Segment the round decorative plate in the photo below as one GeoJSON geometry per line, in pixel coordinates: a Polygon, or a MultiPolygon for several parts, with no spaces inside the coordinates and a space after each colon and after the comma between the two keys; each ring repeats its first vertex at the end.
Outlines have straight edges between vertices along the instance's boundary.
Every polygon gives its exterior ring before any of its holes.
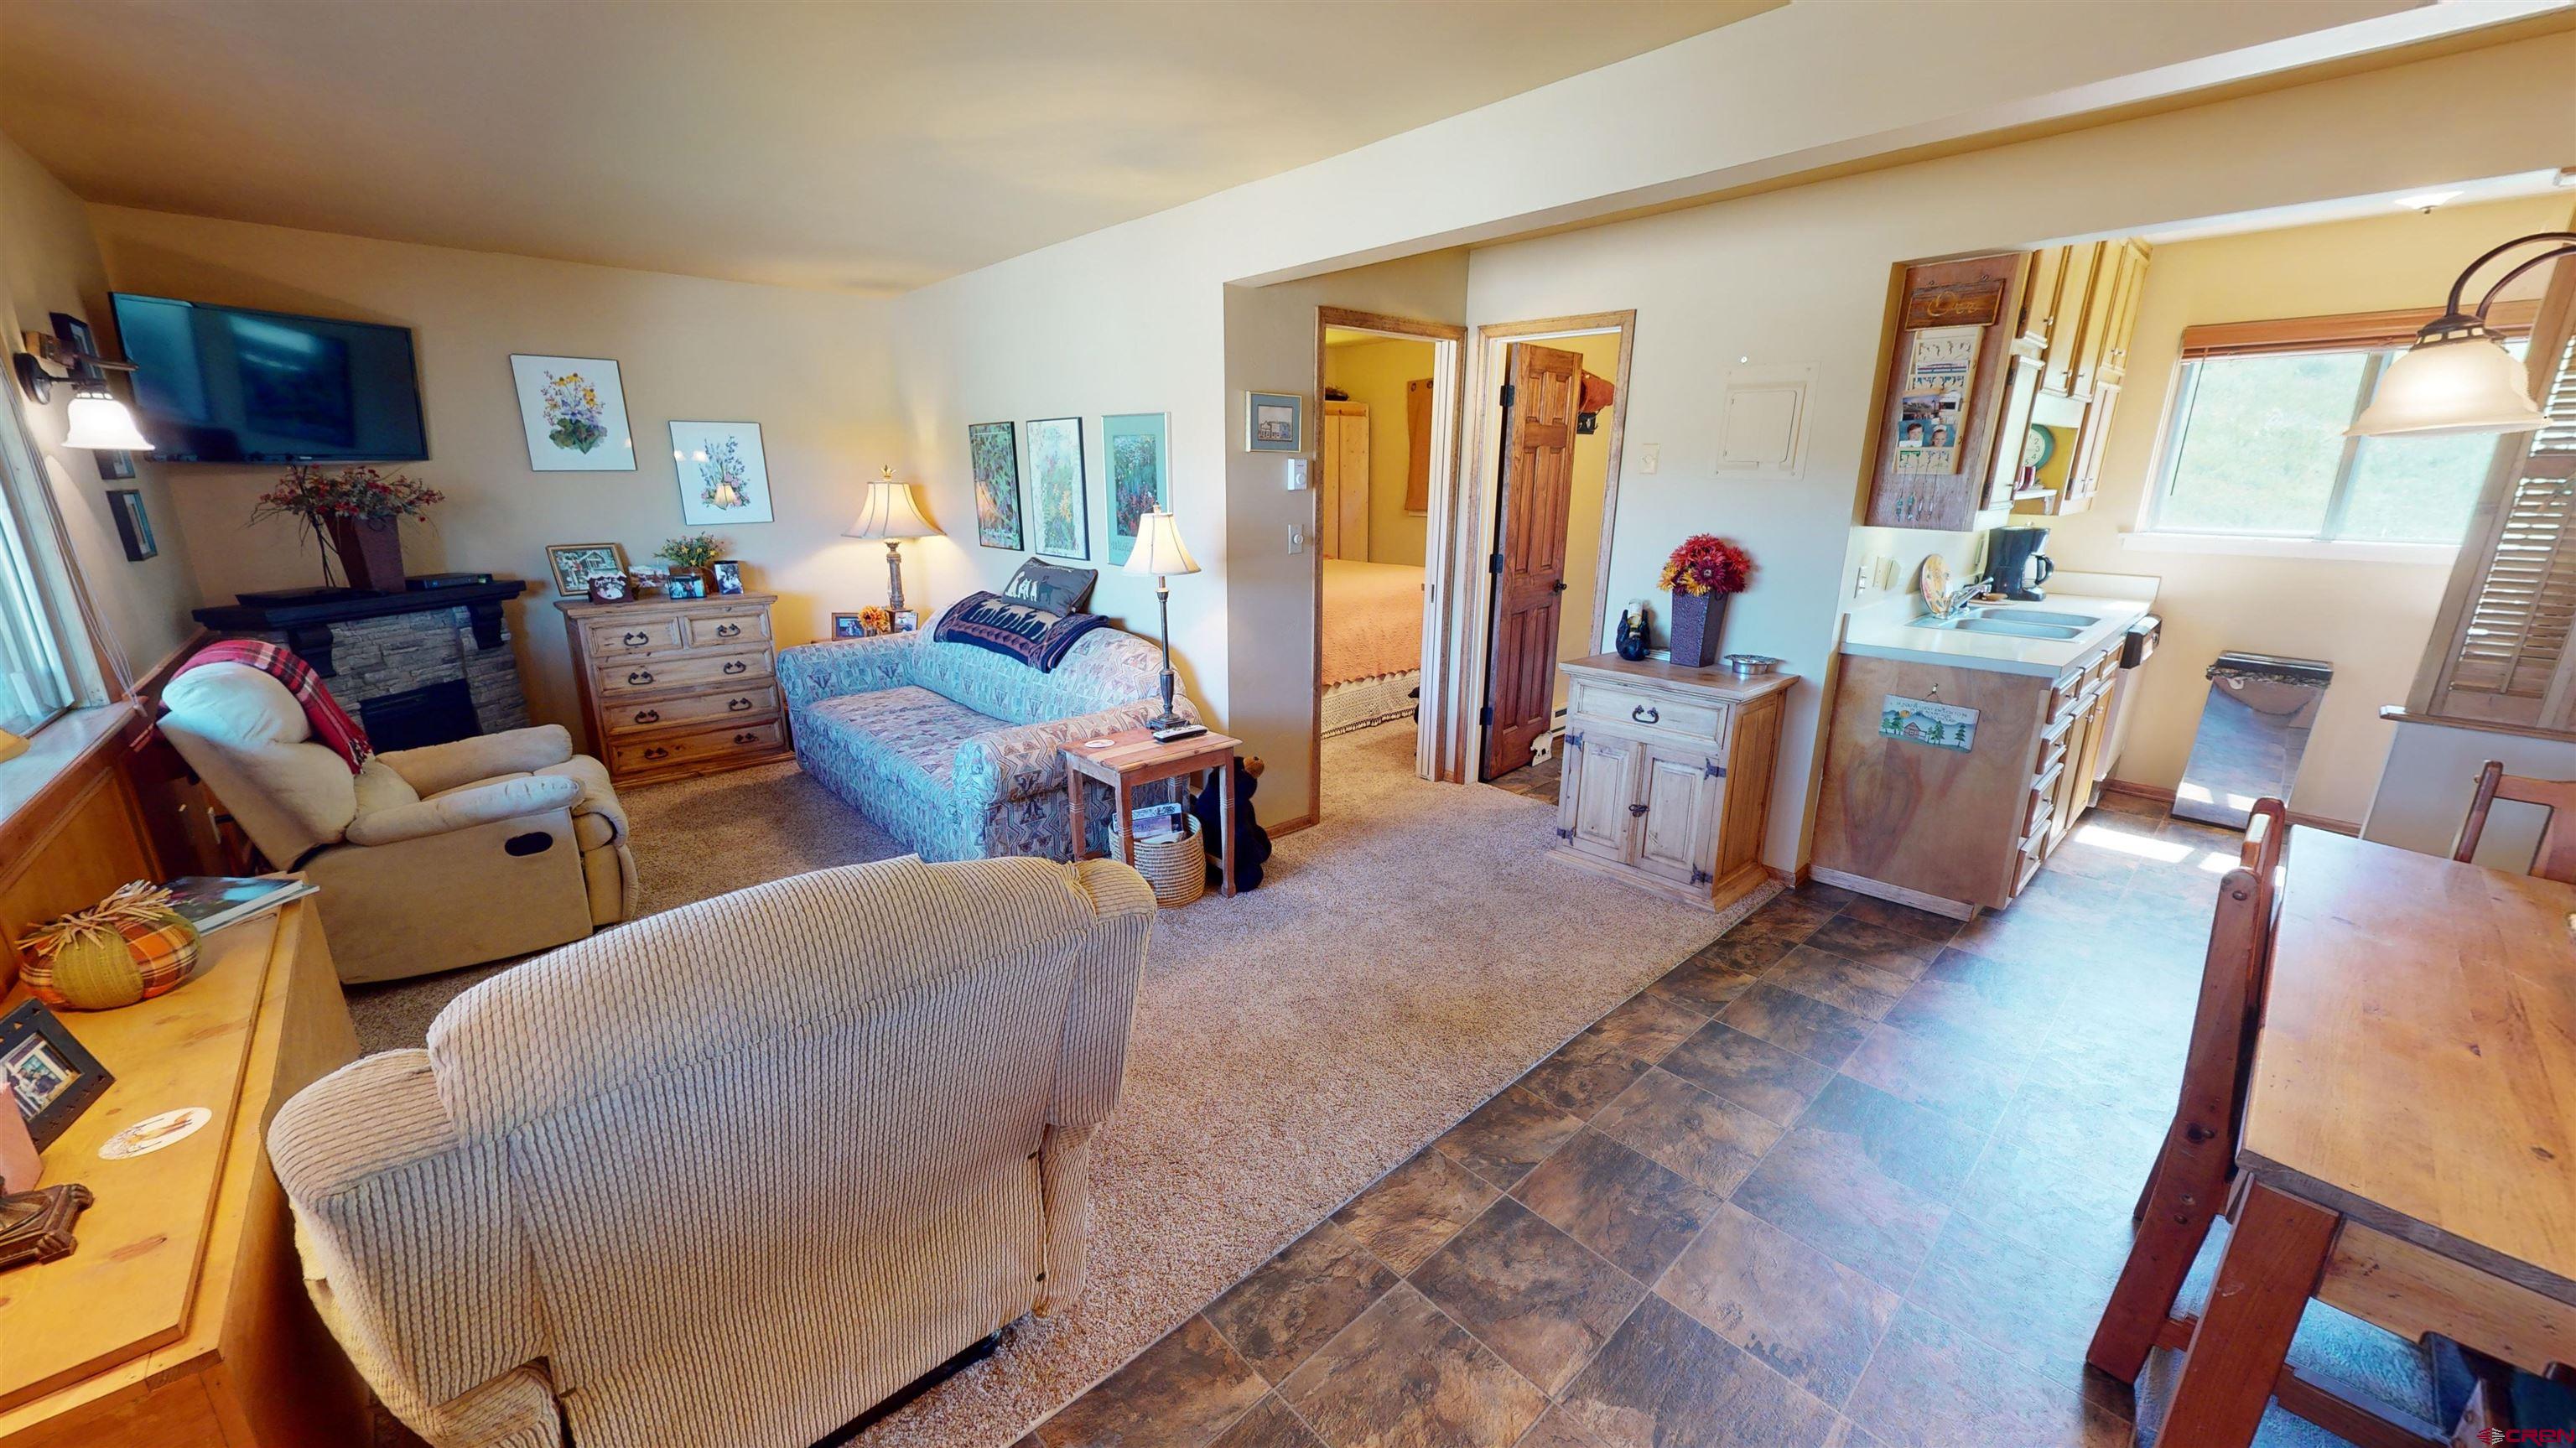
{"type": "Polygon", "coordinates": [[[1930,554],[1924,558],[1921,569],[1920,588],[1927,605],[1937,614],[1944,614],[1948,606],[1947,594],[1950,587],[1950,572],[1944,559],[1939,554],[1930,554]]]}
{"type": "Polygon", "coordinates": [[[2034,471],[2044,469],[2053,457],[2058,445],[2054,431],[2044,425],[2033,424],[2028,427],[2022,457],[2022,465],[2034,471]]]}

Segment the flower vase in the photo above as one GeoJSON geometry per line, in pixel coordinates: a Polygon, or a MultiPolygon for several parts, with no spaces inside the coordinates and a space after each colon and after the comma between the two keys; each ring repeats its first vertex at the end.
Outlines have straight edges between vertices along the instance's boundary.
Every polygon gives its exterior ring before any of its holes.
{"type": "Polygon", "coordinates": [[[1671,593],[1670,644],[1670,663],[1686,667],[1707,667],[1714,663],[1728,594],[1676,592],[1671,593]]]}
{"type": "Polygon", "coordinates": [[[405,587],[398,520],[388,519],[333,519],[329,525],[331,540],[350,588],[367,591],[400,593],[405,587]]]}

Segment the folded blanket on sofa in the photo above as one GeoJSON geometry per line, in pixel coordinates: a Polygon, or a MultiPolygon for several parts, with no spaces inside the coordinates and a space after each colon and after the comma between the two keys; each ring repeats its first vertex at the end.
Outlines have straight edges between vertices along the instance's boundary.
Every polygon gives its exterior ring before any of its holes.
{"type": "Polygon", "coordinates": [[[1010,657],[1042,672],[1051,672],[1083,634],[1107,622],[1100,615],[1058,612],[1033,601],[1009,598],[992,592],[977,592],[962,599],[939,620],[933,635],[938,641],[966,643],[1010,657]]]}

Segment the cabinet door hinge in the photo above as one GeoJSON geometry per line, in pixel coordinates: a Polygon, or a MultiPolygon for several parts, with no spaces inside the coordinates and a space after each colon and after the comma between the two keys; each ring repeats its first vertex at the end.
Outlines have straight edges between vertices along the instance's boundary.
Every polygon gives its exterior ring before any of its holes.
{"type": "Polygon", "coordinates": [[[1709,872],[1703,869],[1694,869],[1691,878],[1691,883],[1697,885],[1710,883],[1713,878],[1709,872]]]}
{"type": "Polygon", "coordinates": [[[1580,733],[1568,733],[1563,736],[1563,742],[1567,748],[1581,748],[1585,737],[1580,733]]]}
{"type": "Polygon", "coordinates": [[[1516,400],[1516,386],[1510,383],[1506,383],[1501,386],[1499,394],[1500,405],[1508,410],[1516,400]]]}
{"type": "Polygon", "coordinates": [[[1569,827],[1559,827],[1554,830],[1555,835],[1564,841],[1569,842],[1574,838],[1574,831],[1569,827]]]}
{"type": "Polygon", "coordinates": [[[1712,760],[1704,763],[1704,778],[1721,779],[1726,776],[1726,771],[1723,765],[1712,760]]]}

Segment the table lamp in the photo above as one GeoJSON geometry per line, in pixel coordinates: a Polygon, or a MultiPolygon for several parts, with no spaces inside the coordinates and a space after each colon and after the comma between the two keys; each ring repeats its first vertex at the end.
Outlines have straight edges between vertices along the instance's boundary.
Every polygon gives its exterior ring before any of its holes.
{"type": "Polygon", "coordinates": [[[1160,677],[1162,713],[1147,722],[1148,729],[1161,730],[1186,722],[1175,711],[1175,678],[1169,651],[1168,575],[1191,574],[1201,571],[1184,546],[1173,515],[1158,508],[1141,518],[1131,553],[1123,568],[1126,573],[1154,575],[1161,622],[1163,664],[1160,677]]]}
{"type": "Polygon", "coordinates": [[[940,531],[926,520],[917,508],[909,485],[894,480],[891,467],[887,465],[880,480],[869,483],[860,514],[843,536],[886,541],[889,572],[889,609],[901,613],[904,604],[898,548],[900,541],[937,536],[940,531]]]}

